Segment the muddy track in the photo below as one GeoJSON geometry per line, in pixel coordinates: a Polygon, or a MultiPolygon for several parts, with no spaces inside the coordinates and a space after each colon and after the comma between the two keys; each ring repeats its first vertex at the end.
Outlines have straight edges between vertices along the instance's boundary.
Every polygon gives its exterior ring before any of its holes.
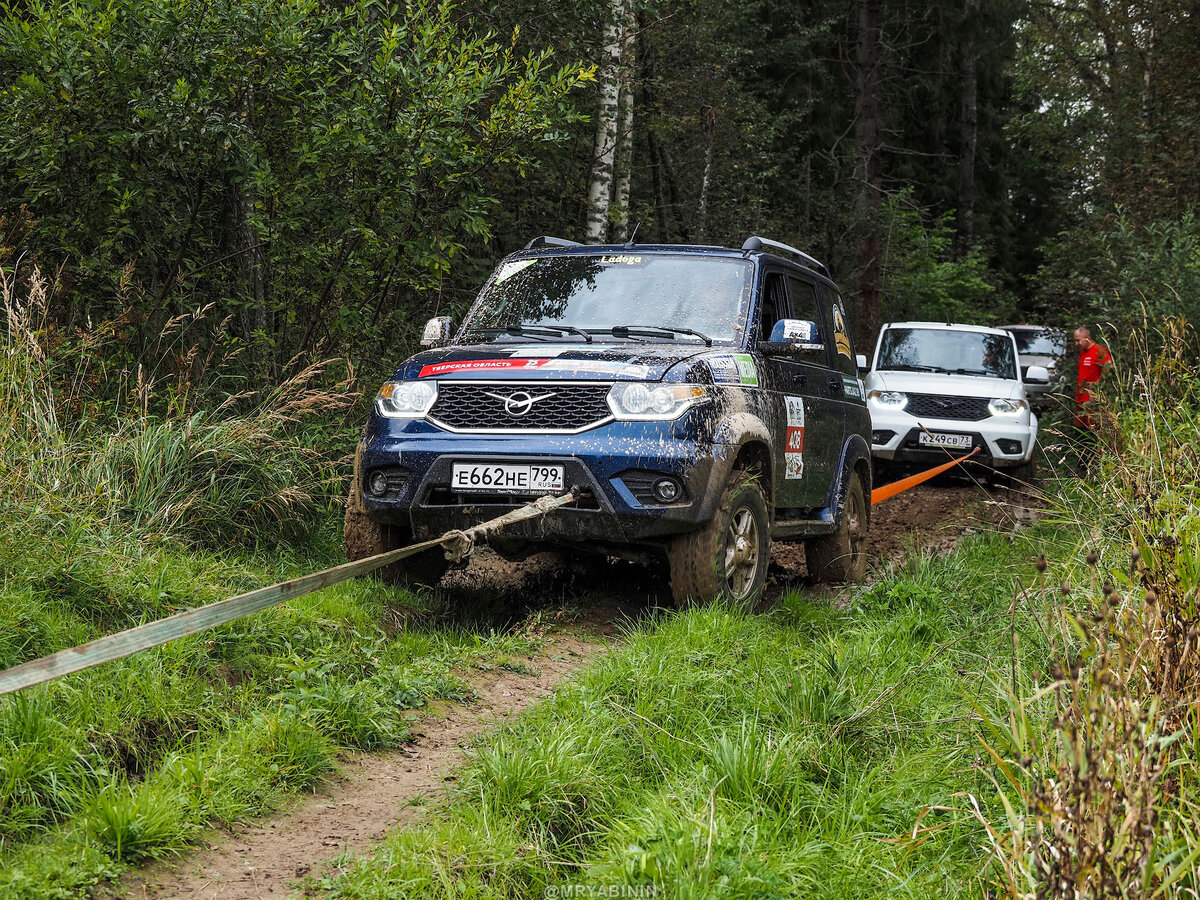
{"type": "MultiPolygon", "coordinates": [[[[635,621],[672,602],[665,572],[614,560],[577,560],[544,553],[521,563],[506,563],[486,550],[476,555],[467,568],[450,573],[441,586],[457,618],[488,608],[492,627],[546,614],[577,622],[570,630],[551,634],[542,650],[527,661],[538,675],[497,670],[464,673],[479,698],[471,704],[443,704],[414,723],[412,742],[397,752],[349,755],[342,760],[342,775],[315,794],[300,798],[291,811],[246,825],[230,834],[213,834],[208,848],[128,874],[110,897],[252,900],[288,897],[301,877],[322,875],[347,850],[363,854],[391,828],[417,822],[426,801],[445,797],[445,782],[464,761],[462,747],[481,733],[528,708],[605,647],[604,636],[616,633],[622,621],[635,621]]],[[[948,552],[966,533],[987,528],[1012,529],[1036,518],[1037,501],[1023,493],[959,482],[925,485],[873,508],[868,550],[874,572],[914,551],[948,552]]],[[[766,603],[785,590],[809,587],[802,544],[775,544],[766,603]]]]}
{"type": "Polygon", "coordinates": [[[441,703],[413,724],[410,742],[396,752],[345,755],[341,761],[341,774],[312,795],[300,797],[290,810],[275,817],[254,821],[229,833],[213,832],[202,849],[127,874],[110,897],[212,900],[257,900],[290,897],[297,881],[308,875],[319,876],[347,850],[363,854],[391,828],[416,822],[426,801],[444,797],[446,780],[465,760],[462,748],[483,732],[508,720],[552,692],[563,679],[606,648],[601,641],[573,631],[550,634],[540,652],[523,660],[531,670],[526,674],[500,669],[459,673],[472,685],[477,698],[471,703],[441,703]]]}

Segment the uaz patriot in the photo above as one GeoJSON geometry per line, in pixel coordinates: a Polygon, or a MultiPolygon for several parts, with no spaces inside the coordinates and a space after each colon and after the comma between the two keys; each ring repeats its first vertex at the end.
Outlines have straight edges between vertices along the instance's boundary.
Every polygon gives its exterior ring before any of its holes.
{"type": "MultiPolygon", "coordinates": [[[[578,501],[490,540],[495,550],[512,559],[552,547],[668,563],[675,601],[750,600],[765,582],[771,540],[804,540],[811,577],[828,582],[862,577],[872,475],[869,419],[843,302],[824,265],[797,249],[753,236],[739,249],[686,245],[584,245],[542,236],[500,262],[458,329],[447,317],[430,320],[422,340],[428,349],[405,361],[379,391],[358,449],[344,528],[347,552],[353,560],[485,521],[540,495],[579,489],[578,501]]],[[[390,579],[432,584],[448,565],[440,551],[410,557],[383,574],[390,579]]]]}

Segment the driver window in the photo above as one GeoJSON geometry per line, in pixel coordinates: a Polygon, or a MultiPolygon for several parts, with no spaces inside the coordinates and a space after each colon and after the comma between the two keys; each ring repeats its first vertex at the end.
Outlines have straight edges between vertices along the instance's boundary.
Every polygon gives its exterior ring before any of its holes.
{"type": "Polygon", "coordinates": [[[805,362],[824,366],[828,364],[828,344],[830,339],[825,321],[822,317],[814,285],[796,278],[788,276],[788,281],[791,297],[791,318],[809,321],[816,323],[821,342],[826,345],[825,349],[802,351],[796,355],[805,362]]]}
{"type": "Polygon", "coordinates": [[[783,277],[778,273],[766,273],[762,299],[758,340],[765,342],[770,340],[771,334],[775,324],[778,320],[786,316],[787,301],[783,277]]]}

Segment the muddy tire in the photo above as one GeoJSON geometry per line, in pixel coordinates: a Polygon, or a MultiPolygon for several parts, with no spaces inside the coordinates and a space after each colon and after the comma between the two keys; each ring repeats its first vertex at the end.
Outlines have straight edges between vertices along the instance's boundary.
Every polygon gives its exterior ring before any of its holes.
{"type": "Polygon", "coordinates": [[[860,581],[864,576],[867,564],[866,541],[868,508],[864,489],[859,472],[853,472],[847,487],[844,510],[838,530],[831,534],[811,539],[805,542],[805,552],[809,576],[820,583],[843,583],[860,581]]]}
{"type": "MultiPolygon", "coordinates": [[[[372,521],[362,510],[357,501],[357,485],[347,499],[344,530],[344,544],[348,560],[355,561],[405,546],[412,541],[405,529],[372,521]]],[[[399,586],[436,585],[446,571],[448,563],[441,549],[433,549],[376,570],[374,574],[386,583],[399,586]]]]}
{"type": "Polygon", "coordinates": [[[731,474],[714,517],[700,529],[675,539],[667,549],[673,598],[677,607],[708,603],[721,596],[736,604],[748,606],[765,582],[770,552],[769,515],[763,491],[753,477],[742,471],[736,471],[731,474]]]}

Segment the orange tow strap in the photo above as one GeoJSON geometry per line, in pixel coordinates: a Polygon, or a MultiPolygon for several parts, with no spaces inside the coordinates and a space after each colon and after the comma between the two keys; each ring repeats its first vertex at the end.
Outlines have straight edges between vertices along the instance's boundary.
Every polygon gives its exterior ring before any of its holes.
{"type": "Polygon", "coordinates": [[[972,457],[983,448],[977,446],[971,453],[954,459],[949,462],[873,490],[871,497],[872,506],[879,503],[924,482],[972,457]]]}

